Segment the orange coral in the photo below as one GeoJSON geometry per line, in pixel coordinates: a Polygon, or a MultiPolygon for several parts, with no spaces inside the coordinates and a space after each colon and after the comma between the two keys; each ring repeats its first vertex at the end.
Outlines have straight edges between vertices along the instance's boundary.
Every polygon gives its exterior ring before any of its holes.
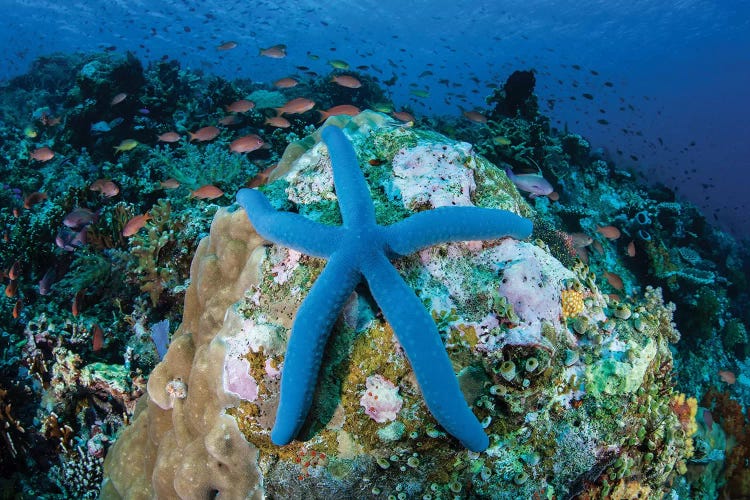
{"type": "Polygon", "coordinates": [[[709,390],[702,399],[702,406],[709,408],[714,416],[728,435],[734,438],[736,444],[726,450],[725,474],[726,482],[723,491],[727,498],[750,498],[750,468],[746,465],[750,459],[750,432],[748,432],[748,422],[743,413],[742,406],[736,401],[732,399],[728,393],[720,393],[715,390],[709,390]]]}

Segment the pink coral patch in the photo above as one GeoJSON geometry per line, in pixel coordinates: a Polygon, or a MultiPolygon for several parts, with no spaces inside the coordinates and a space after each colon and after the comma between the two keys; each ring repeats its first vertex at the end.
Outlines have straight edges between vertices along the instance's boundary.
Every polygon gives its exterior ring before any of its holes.
{"type": "Polygon", "coordinates": [[[235,394],[244,400],[249,401],[256,401],[258,394],[258,386],[256,380],[249,374],[250,366],[247,360],[229,356],[225,359],[224,370],[224,388],[226,392],[230,392],[235,394]]]}

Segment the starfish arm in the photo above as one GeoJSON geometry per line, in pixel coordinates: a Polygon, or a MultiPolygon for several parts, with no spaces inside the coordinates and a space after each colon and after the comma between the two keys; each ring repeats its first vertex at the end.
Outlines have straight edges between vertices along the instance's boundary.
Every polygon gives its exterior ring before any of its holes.
{"type": "Polygon", "coordinates": [[[361,170],[354,148],[341,129],[330,124],[322,130],[322,137],[328,149],[332,165],[335,188],[344,225],[348,227],[367,225],[375,223],[375,212],[368,187],[361,170]]]}
{"type": "Polygon", "coordinates": [[[441,207],[431,210],[417,213],[397,223],[386,227],[386,237],[390,249],[398,255],[407,255],[436,244],[457,241],[484,240],[510,236],[519,239],[524,239],[531,235],[533,226],[531,221],[506,210],[472,207],[441,207]]]}
{"type": "Polygon", "coordinates": [[[484,451],[490,442],[482,427],[464,399],[450,361],[435,324],[422,303],[404,281],[383,253],[368,261],[368,267],[362,270],[373,296],[391,325],[408,358],[416,376],[422,394],[431,413],[445,430],[455,437],[467,448],[474,451],[484,451]]]}
{"type": "Polygon", "coordinates": [[[260,191],[244,188],[237,193],[237,201],[246,211],[249,219],[257,232],[264,238],[273,242],[299,251],[312,256],[327,258],[333,254],[342,235],[342,231],[340,227],[326,225],[315,222],[298,214],[287,212],[280,212],[274,209],[267,199],[260,191]]]}
{"type": "Polygon", "coordinates": [[[277,411],[276,421],[271,434],[271,441],[277,445],[285,445],[295,438],[306,418],[311,404],[322,359],[325,345],[331,329],[346,301],[361,278],[361,274],[352,263],[353,259],[342,252],[336,252],[331,258],[297,311],[287,348],[282,370],[280,402],[277,411]]]}

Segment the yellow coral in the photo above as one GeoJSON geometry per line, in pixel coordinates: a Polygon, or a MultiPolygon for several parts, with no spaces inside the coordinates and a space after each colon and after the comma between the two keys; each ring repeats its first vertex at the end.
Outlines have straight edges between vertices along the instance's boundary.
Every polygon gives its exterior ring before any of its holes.
{"type": "Polygon", "coordinates": [[[577,316],[583,311],[584,307],[583,295],[582,292],[571,289],[566,289],[562,291],[561,296],[562,313],[564,318],[573,317],[577,316]]]}
{"type": "Polygon", "coordinates": [[[685,444],[685,458],[690,458],[694,452],[694,445],[693,440],[690,436],[694,435],[697,431],[698,426],[695,418],[697,414],[698,405],[696,398],[692,397],[687,398],[683,392],[673,395],[670,401],[670,407],[677,417],[680,424],[686,435],[685,444]]]}
{"type": "Polygon", "coordinates": [[[609,497],[611,500],[620,500],[642,498],[650,498],[652,492],[651,487],[644,483],[642,483],[636,480],[620,480],[620,482],[614,486],[609,497]]]}
{"type": "Polygon", "coordinates": [[[693,397],[686,398],[685,393],[680,393],[673,396],[670,402],[670,406],[675,414],[677,415],[679,421],[687,436],[692,436],[697,430],[697,424],[695,418],[697,414],[697,400],[693,397]]]}

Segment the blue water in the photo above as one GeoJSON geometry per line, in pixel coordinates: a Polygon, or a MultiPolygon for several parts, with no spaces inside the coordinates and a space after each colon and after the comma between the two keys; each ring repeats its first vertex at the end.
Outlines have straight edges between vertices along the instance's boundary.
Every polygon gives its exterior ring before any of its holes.
{"type": "Polygon", "coordinates": [[[33,58],[55,51],[130,50],[146,61],[168,56],[188,66],[223,76],[268,81],[301,72],[295,66],[306,66],[323,75],[330,70],[327,59],[343,59],[353,66],[368,65],[368,72],[386,80],[395,75],[397,80],[389,89],[397,105],[409,104],[420,114],[459,114],[461,109],[480,109],[492,86],[503,82],[514,69],[537,69],[537,91],[543,111],[559,126],[580,133],[623,165],[638,167],[649,180],[663,182],[704,209],[708,219],[741,236],[750,236],[745,190],[750,176],[750,129],[747,118],[750,108],[750,2],[693,0],[465,1],[428,0],[309,1],[183,1],[153,2],[142,0],[79,1],[3,0],[0,7],[0,80],[26,72],[33,58]],[[257,49],[281,43],[288,45],[288,57],[279,60],[260,57],[257,49]],[[427,100],[409,96],[410,85],[431,90],[427,100]],[[237,49],[221,52],[215,47],[227,40],[239,42],[237,49]],[[308,53],[320,56],[318,60],[309,59],[308,53]]]}

